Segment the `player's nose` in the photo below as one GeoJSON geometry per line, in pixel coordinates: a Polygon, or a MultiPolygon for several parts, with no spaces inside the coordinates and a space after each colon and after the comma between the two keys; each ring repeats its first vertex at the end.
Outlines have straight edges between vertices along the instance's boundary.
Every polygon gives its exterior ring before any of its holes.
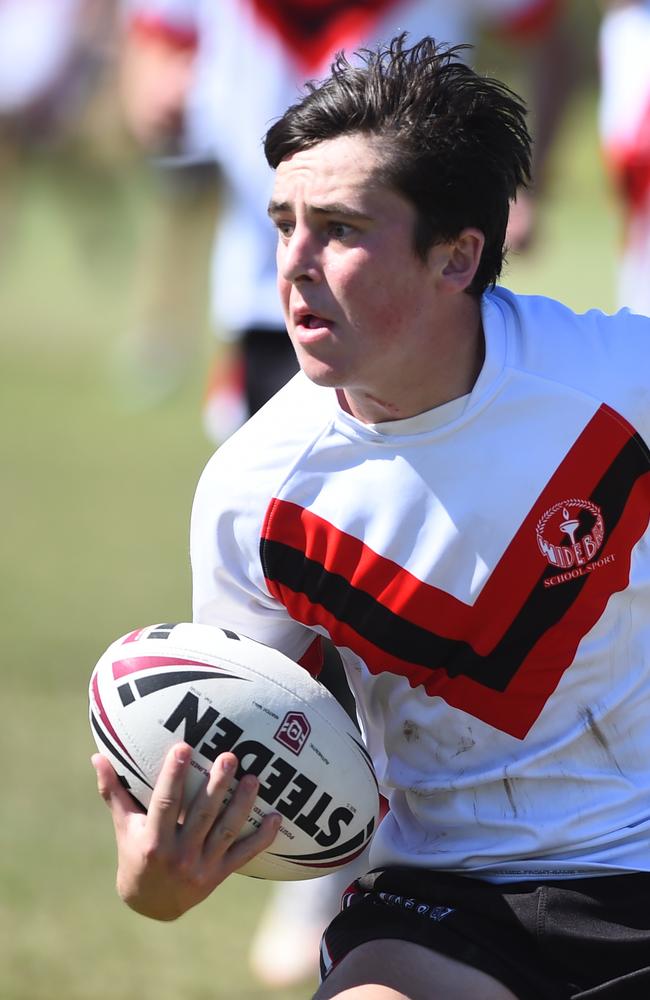
{"type": "Polygon", "coordinates": [[[289,239],[279,248],[278,257],[278,268],[284,280],[294,284],[302,280],[316,281],[320,279],[321,269],[321,256],[322,248],[315,234],[306,226],[296,225],[289,239]]]}

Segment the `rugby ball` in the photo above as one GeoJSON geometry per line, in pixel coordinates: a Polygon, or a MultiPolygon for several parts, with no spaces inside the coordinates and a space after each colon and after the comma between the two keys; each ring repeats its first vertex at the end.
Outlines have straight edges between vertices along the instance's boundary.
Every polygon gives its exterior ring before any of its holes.
{"type": "Polygon", "coordinates": [[[165,755],[172,745],[185,740],[193,749],[186,787],[186,805],[206,779],[213,761],[223,751],[233,751],[240,763],[224,804],[243,775],[252,772],[260,781],[259,793],[241,835],[252,834],[267,811],[278,811],[284,819],[272,846],[241,869],[239,873],[265,879],[288,880],[307,879],[333,872],[360,855],[369,843],[377,823],[379,804],[377,784],[370,758],[355,724],[328,690],[283,653],[223,628],[182,623],[153,625],[133,631],[112,643],[100,658],[91,675],[89,690],[90,725],[99,751],[107,757],[134,798],[146,809],[165,755]]]}

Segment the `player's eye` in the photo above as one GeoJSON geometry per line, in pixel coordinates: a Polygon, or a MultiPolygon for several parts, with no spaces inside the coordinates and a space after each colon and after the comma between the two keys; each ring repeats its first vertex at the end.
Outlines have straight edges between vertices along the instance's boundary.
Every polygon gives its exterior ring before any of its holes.
{"type": "Polygon", "coordinates": [[[285,237],[289,237],[292,235],[294,228],[294,223],[289,221],[277,220],[275,223],[276,228],[281,235],[285,237]]]}
{"type": "Polygon", "coordinates": [[[328,232],[331,237],[338,240],[344,239],[350,235],[354,228],[348,224],[340,222],[333,222],[328,223],[328,232]]]}

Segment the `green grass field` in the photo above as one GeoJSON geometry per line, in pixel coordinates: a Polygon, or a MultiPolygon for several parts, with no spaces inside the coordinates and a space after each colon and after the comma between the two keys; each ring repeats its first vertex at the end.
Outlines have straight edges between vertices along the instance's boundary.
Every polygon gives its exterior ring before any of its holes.
{"type": "MultiPolygon", "coordinates": [[[[0,998],[13,1000],[254,1000],[266,994],[247,973],[246,945],[268,886],[235,876],[218,895],[174,925],[158,925],[131,914],[113,895],[114,849],[108,814],[97,797],[89,757],[93,747],[86,716],[86,683],[96,658],[113,638],[140,624],[189,618],[188,518],[195,480],[210,451],[200,426],[200,401],[207,336],[182,391],[164,405],[137,413],[122,407],[108,376],[115,341],[130,320],[136,244],[148,210],[142,179],[133,173],[100,194],[68,174],[65,186],[42,164],[25,172],[14,232],[0,259],[0,384],[3,521],[2,597],[3,627],[2,819],[0,823],[0,998]]],[[[594,305],[611,310],[618,221],[602,173],[595,133],[593,101],[583,100],[565,124],[538,243],[531,253],[511,261],[503,281],[517,290],[550,293],[581,309],[594,305]]],[[[276,994],[283,1000],[302,994],[276,994]]]]}

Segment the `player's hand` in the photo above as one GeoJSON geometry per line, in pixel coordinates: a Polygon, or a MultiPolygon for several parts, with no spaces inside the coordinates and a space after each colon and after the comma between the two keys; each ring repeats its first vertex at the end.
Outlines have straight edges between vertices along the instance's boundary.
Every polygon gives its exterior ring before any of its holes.
{"type": "Polygon", "coordinates": [[[108,760],[100,754],[93,755],[92,762],[96,772],[99,793],[109,807],[112,815],[118,854],[117,889],[121,898],[135,911],[158,920],[173,920],[203,900],[228,876],[270,846],[279,828],[281,816],[269,813],[254,833],[236,842],[256,797],[258,780],[250,774],[241,779],[228,805],[224,808],[222,803],[237,766],[237,759],[233,753],[224,753],[216,758],[206,783],[196,795],[180,823],[184,783],[191,755],[189,745],[177,744],[167,755],[153,792],[148,812],[143,812],[122,785],[108,760]]]}

